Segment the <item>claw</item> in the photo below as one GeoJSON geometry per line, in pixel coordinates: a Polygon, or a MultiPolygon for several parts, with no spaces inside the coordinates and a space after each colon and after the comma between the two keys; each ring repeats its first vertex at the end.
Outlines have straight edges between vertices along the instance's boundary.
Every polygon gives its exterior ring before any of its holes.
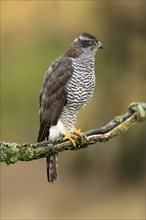
{"type": "Polygon", "coordinates": [[[73,140],[77,140],[77,136],[71,133],[67,132],[66,132],[64,136],[63,140],[70,140],[70,142],[74,145],[72,146],[76,146],[75,141],[73,140]]]}
{"type": "Polygon", "coordinates": [[[81,131],[80,129],[76,129],[74,125],[73,128],[73,133],[81,137],[81,138],[85,136],[81,131]]]}
{"type": "Polygon", "coordinates": [[[73,133],[67,132],[65,134],[63,140],[70,140],[70,142],[74,145],[72,146],[76,146],[75,140],[77,140],[80,136],[80,138],[84,138],[82,137],[86,138],[84,134],[82,133],[80,129],[76,129],[74,125],[73,127],[73,133]]]}

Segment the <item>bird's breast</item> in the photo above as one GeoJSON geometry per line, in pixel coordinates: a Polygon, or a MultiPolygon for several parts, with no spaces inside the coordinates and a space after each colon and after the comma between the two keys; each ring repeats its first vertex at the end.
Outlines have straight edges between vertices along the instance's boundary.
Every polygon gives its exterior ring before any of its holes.
{"type": "Polygon", "coordinates": [[[91,60],[87,62],[80,62],[79,60],[74,62],[73,63],[73,72],[72,76],[69,81],[67,86],[68,96],[68,101],[73,103],[75,105],[80,105],[80,107],[85,107],[90,99],[92,98],[95,85],[95,81],[94,64],[94,60],[91,60]]]}

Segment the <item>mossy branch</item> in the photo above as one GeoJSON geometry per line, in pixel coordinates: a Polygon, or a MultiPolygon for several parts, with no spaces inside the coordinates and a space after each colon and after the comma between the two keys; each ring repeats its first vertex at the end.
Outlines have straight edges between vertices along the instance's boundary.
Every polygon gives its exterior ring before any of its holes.
{"type": "Polygon", "coordinates": [[[99,142],[103,143],[108,141],[114,137],[119,135],[128,130],[131,126],[137,124],[135,123],[144,122],[146,119],[146,103],[138,102],[140,103],[133,103],[129,106],[128,111],[128,112],[122,115],[116,117],[110,122],[105,126],[99,129],[95,129],[84,132],[86,138],[78,139],[76,141],[76,147],[73,146],[70,141],[65,141],[61,138],[57,140],[53,141],[47,141],[39,143],[33,144],[23,144],[11,143],[7,143],[3,141],[0,141],[0,162],[4,162],[7,164],[12,164],[17,162],[18,161],[28,161],[42,158],[52,154],[56,152],[61,152],[67,150],[77,150],[88,147],[88,146],[96,143],[99,142]]]}

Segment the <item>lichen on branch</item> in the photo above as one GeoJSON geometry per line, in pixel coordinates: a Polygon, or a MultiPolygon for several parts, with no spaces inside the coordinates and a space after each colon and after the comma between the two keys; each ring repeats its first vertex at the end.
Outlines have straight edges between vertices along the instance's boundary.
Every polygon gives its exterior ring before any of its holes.
{"type": "Polygon", "coordinates": [[[74,147],[70,141],[64,141],[62,137],[56,140],[52,141],[50,140],[39,143],[33,144],[26,144],[9,143],[4,141],[0,141],[0,162],[4,162],[7,164],[13,164],[17,162],[18,161],[27,161],[39,159],[47,156],[57,152],[61,152],[67,150],[78,150],[84,148],[85,148],[98,142],[102,143],[108,141],[114,137],[119,135],[126,131],[132,126],[136,124],[136,123],[143,122],[146,120],[146,103],[141,102],[129,104],[128,112],[122,115],[116,117],[106,125],[103,127],[98,129],[94,129],[84,132],[85,136],[82,139],[78,138],[75,143],[77,144],[74,147]]]}

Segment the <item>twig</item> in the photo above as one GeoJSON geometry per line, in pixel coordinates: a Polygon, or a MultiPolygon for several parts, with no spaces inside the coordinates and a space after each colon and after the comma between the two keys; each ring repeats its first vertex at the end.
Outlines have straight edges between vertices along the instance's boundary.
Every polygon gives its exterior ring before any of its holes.
{"type": "Polygon", "coordinates": [[[105,126],[99,129],[95,129],[84,132],[84,133],[86,137],[79,139],[76,140],[76,146],[74,147],[71,143],[70,141],[65,141],[61,138],[54,141],[47,141],[39,143],[33,144],[24,144],[10,143],[2,141],[0,141],[0,162],[4,162],[7,164],[12,164],[17,162],[18,161],[28,161],[42,158],[52,154],[56,152],[61,152],[67,150],[79,150],[79,149],[88,147],[88,146],[96,143],[99,142],[103,143],[108,141],[114,137],[119,135],[128,130],[130,127],[139,122],[144,122],[146,119],[146,103],[140,102],[138,103],[132,103],[129,107],[128,112],[123,115],[115,117],[114,119],[105,126]]]}

